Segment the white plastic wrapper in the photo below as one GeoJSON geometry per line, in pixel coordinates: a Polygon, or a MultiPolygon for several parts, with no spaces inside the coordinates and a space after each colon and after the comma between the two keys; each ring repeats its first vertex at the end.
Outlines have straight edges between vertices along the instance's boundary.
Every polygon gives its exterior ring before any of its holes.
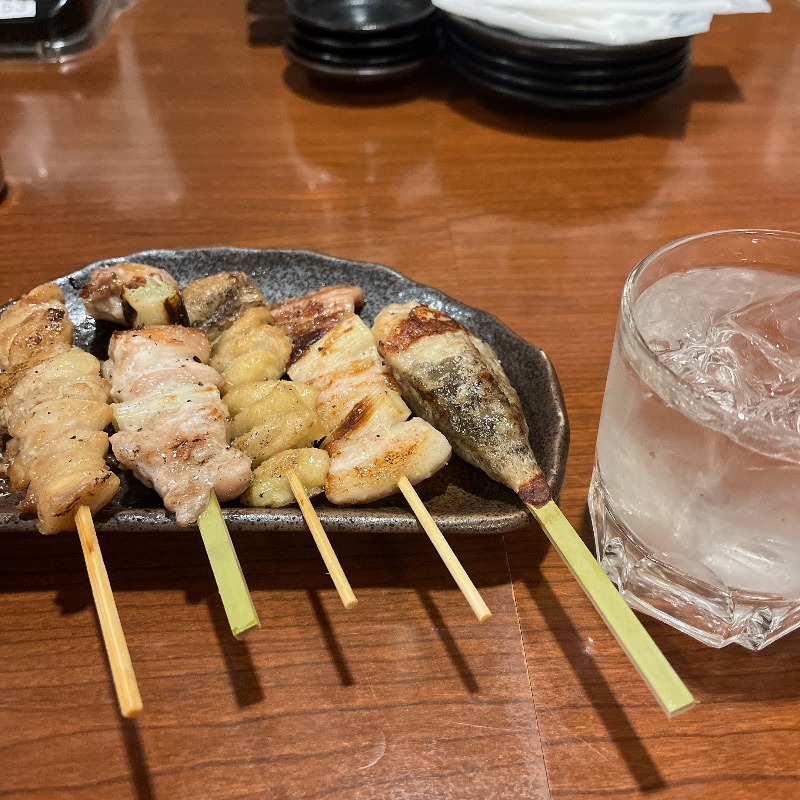
{"type": "Polygon", "coordinates": [[[576,40],[611,45],[620,45],[694,35],[708,30],[715,14],[770,12],[771,8],[766,0],[433,0],[434,5],[447,12],[533,37],[576,40]]]}

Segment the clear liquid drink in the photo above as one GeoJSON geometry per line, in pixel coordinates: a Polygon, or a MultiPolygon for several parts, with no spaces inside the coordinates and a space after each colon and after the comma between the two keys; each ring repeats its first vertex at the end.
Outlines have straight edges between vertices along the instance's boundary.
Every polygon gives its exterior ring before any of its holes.
{"type": "Polygon", "coordinates": [[[716,647],[735,641],[756,650],[800,625],[800,235],[777,232],[733,231],[706,234],[668,245],[642,262],[626,282],[601,415],[590,501],[599,559],[629,603],[716,647]]]}

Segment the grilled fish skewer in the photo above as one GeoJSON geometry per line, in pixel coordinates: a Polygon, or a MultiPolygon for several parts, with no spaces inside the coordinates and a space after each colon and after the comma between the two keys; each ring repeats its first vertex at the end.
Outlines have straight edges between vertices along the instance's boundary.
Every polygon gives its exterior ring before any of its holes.
{"type": "Polygon", "coordinates": [[[0,317],[0,363],[7,370],[0,375],[0,427],[14,436],[6,450],[9,477],[13,489],[27,489],[26,497],[19,506],[22,512],[37,512],[39,529],[46,534],[77,527],[121,713],[127,718],[136,715],[143,705],[92,521],[92,511],[103,507],[117,491],[120,481],[104,462],[109,440],[103,429],[110,420],[107,382],[101,378],[99,361],[71,343],[75,329],[68,316],[62,291],[52,283],[33,289],[0,317]]]}
{"type": "Polygon", "coordinates": [[[519,399],[491,348],[450,317],[430,307],[410,303],[389,305],[379,313],[373,328],[379,350],[402,389],[402,394],[414,411],[444,433],[459,456],[520,495],[524,502],[542,505],[551,499],[547,481],[535,458],[528,440],[529,430],[519,399]]]}
{"type": "Polygon", "coordinates": [[[241,498],[246,505],[273,506],[297,502],[344,606],[349,611],[357,605],[357,599],[309,498],[322,491],[330,462],[327,453],[310,446],[328,433],[320,423],[315,409],[316,393],[301,383],[265,379],[280,377],[285,371],[291,352],[291,343],[288,337],[271,324],[273,318],[258,287],[243,273],[227,272],[194,281],[183,291],[192,324],[214,332],[211,363],[219,366],[225,377],[226,398],[232,403],[234,443],[257,462],[252,484],[241,498]]]}
{"type": "Polygon", "coordinates": [[[381,351],[413,410],[446,433],[457,454],[514,490],[537,519],[562,558],[668,715],[674,715],[690,707],[695,701],[637,618],[632,612],[591,553],[555,504],[528,441],[527,428],[518,397],[492,349],[457,321],[438,310],[415,303],[387,305],[376,317],[374,329],[381,351]]]}

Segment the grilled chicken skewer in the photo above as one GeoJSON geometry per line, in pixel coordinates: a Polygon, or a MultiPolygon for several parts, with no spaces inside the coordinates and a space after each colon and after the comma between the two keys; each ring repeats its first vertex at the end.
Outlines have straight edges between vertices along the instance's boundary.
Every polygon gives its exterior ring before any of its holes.
{"type": "Polygon", "coordinates": [[[111,438],[117,457],[147,485],[154,487],[182,526],[197,521],[232,632],[237,638],[260,624],[217,499],[217,492],[226,500],[236,496],[253,478],[248,460],[228,445],[229,414],[218,392],[225,379],[207,363],[211,346],[204,333],[168,323],[189,321],[177,283],[168,272],[146,265],[123,262],[94,270],[80,293],[89,315],[144,329],[138,332],[117,333],[113,336],[105,370],[114,382],[112,397],[120,402],[114,407],[115,425],[120,431],[111,438]]]}
{"type": "Polygon", "coordinates": [[[333,503],[363,503],[401,490],[479,620],[484,621],[492,615],[477,590],[411,485],[429,477],[448,461],[451,451],[450,445],[442,435],[422,419],[409,419],[411,412],[398,393],[398,387],[379,355],[371,331],[354,312],[363,302],[363,294],[358,287],[332,287],[273,305],[272,312],[277,322],[291,337],[293,345],[292,362],[287,370],[291,378],[307,383],[318,391],[317,404],[323,424],[333,431],[323,444],[332,459],[326,483],[326,495],[333,503]]]}
{"type": "Polygon", "coordinates": [[[414,302],[387,306],[377,316],[373,329],[381,352],[414,412],[431,422],[449,438],[456,453],[517,493],[538,522],[669,716],[691,707],[693,698],[553,500],[549,488],[529,444],[527,424],[518,397],[493,350],[461,324],[440,311],[414,302]]]}
{"type": "Polygon", "coordinates": [[[285,371],[292,348],[289,338],[272,324],[273,318],[258,287],[243,273],[226,272],[198,280],[184,288],[183,296],[192,323],[214,334],[211,363],[219,368],[225,378],[225,398],[233,415],[234,445],[251,457],[255,466],[254,481],[241,498],[246,505],[267,506],[289,505],[294,499],[298,503],[345,608],[349,610],[355,607],[357,600],[309,498],[323,490],[329,462],[327,453],[311,446],[329,432],[320,423],[316,410],[316,392],[300,383],[277,380],[285,371]]]}
{"type": "Polygon", "coordinates": [[[112,382],[112,398],[119,401],[112,407],[116,432],[110,439],[116,458],[145,484],[156,489],[168,510],[175,513],[177,524],[184,526],[198,522],[231,629],[237,639],[260,624],[217,501],[237,498],[253,478],[248,457],[228,444],[229,413],[217,388],[224,383],[221,375],[207,364],[211,349],[209,339],[200,331],[172,324],[114,333],[109,348],[109,358],[103,369],[112,382]]]}
{"type": "Polygon", "coordinates": [[[148,327],[133,331],[118,331],[113,334],[103,372],[111,381],[112,410],[117,431],[110,440],[115,456],[145,484],[154,488],[161,496],[167,509],[175,513],[177,523],[183,527],[196,522],[207,505],[212,491],[223,501],[235,498],[248,486],[252,476],[248,459],[227,442],[228,411],[217,387],[223,382],[219,373],[207,364],[211,349],[207,337],[197,330],[172,325],[148,327]]]}
{"type": "Polygon", "coordinates": [[[396,493],[398,479],[405,475],[416,483],[432,475],[448,461],[451,450],[445,439],[423,420],[408,420],[411,412],[398,393],[398,387],[379,356],[370,330],[353,311],[364,301],[359,287],[328,287],[320,291],[273,305],[272,311],[277,323],[289,334],[293,345],[293,357],[288,369],[289,376],[312,387],[317,393],[317,408],[324,427],[331,431],[323,446],[332,458],[325,489],[329,501],[339,504],[365,503],[396,493]]]}
{"type": "Polygon", "coordinates": [[[6,447],[7,473],[13,490],[27,490],[19,509],[24,513],[37,512],[39,528],[45,535],[77,527],[122,716],[133,717],[143,707],[125,639],[90,515],[104,506],[116,493],[120,482],[104,461],[109,441],[104,429],[110,421],[107,383],[100,375],[100,364],[93,356],[72,344],[74,326],[69,319],[60,287],[48,283],[29,292],[0,317],[0,419],[0,427],[13,437],[6,447]]]}

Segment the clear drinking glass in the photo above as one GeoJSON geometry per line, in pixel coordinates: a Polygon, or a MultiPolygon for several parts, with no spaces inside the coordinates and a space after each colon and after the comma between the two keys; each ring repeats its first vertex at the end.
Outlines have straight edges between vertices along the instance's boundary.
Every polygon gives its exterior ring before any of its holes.
{"type": "Polygon", "coordinates": [[[601,416],[589,502],[600,562],[630,604],[715,647],[735,642],[756,651],[800,625],[800,234],[779,231],[731,230],[697,235],[668,244],[640,262],[625,283],[601,416]]]}

